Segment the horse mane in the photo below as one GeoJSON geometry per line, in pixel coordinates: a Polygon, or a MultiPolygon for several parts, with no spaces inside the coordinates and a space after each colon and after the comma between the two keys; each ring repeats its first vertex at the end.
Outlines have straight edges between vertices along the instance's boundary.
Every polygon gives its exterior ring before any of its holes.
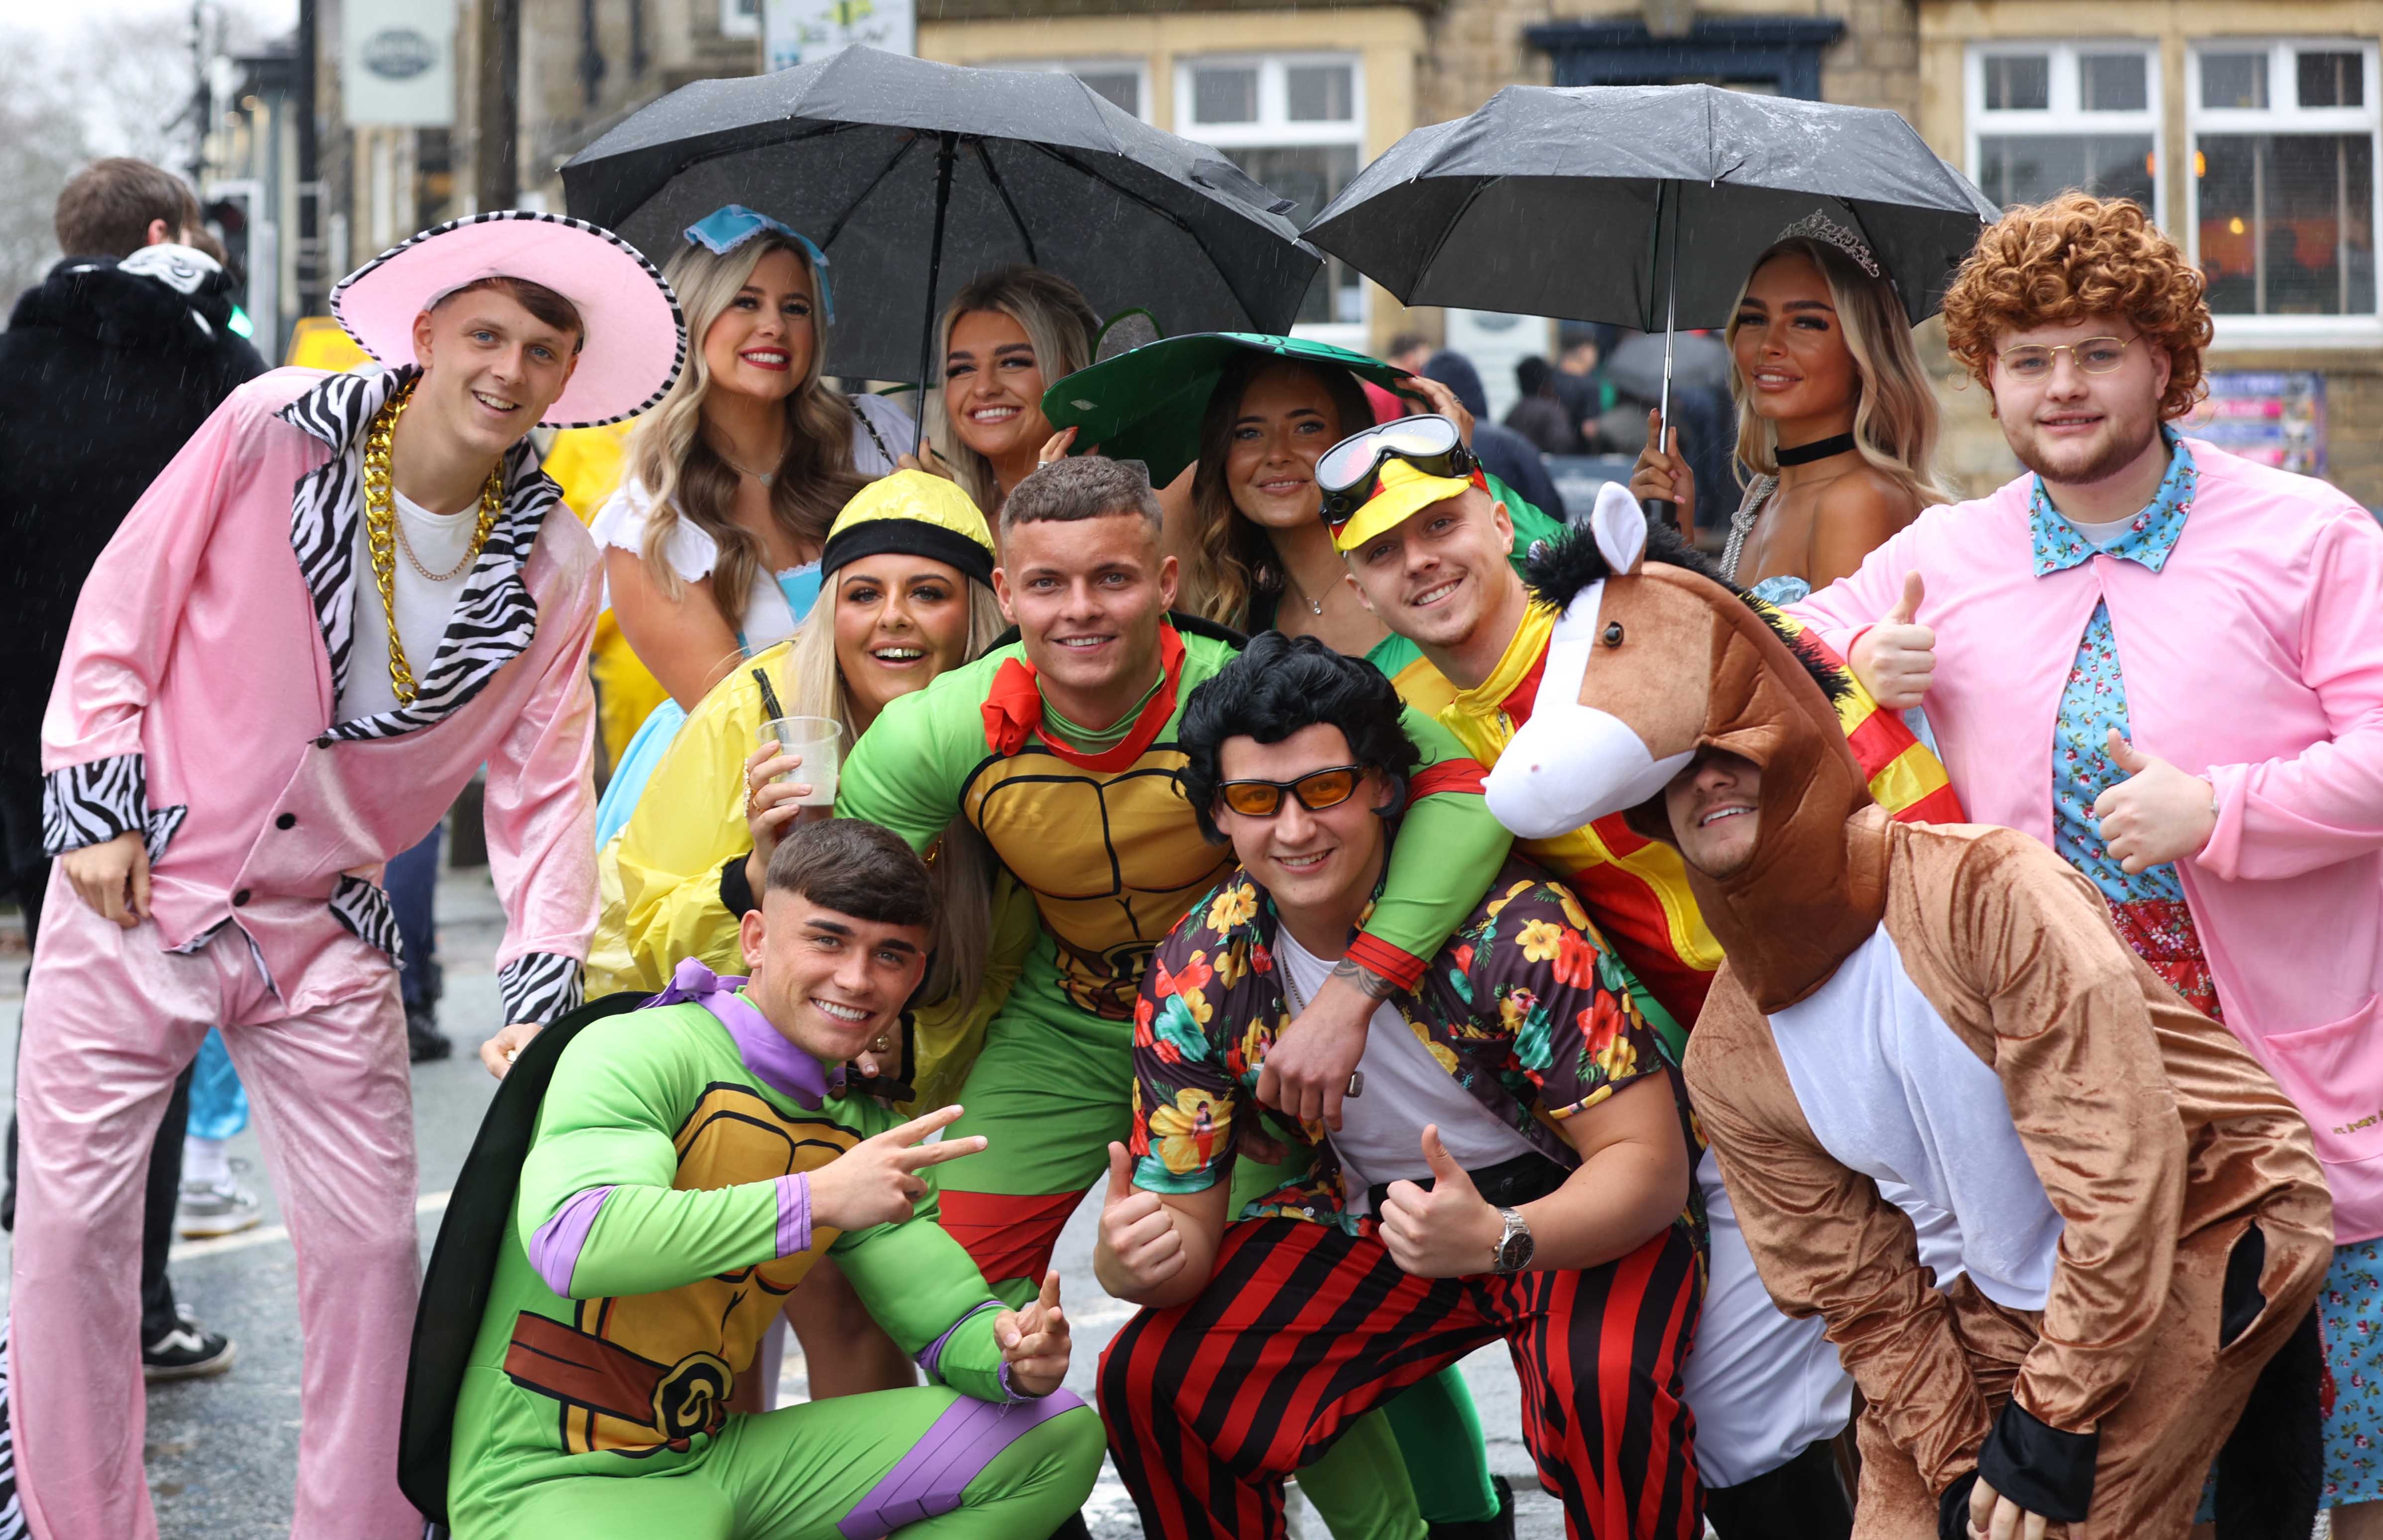
{"type": "MultiPolygon", "coordinates": [[[[1809,634],[1790,627],[1777,610],[1729,581],[1715,563],[1668,523],[1649,519],[1643,562],[1681,568],[1717,584],[1745,604],[1775,634],[1834,708],[1854,692],[1850,674],[1834,664],[1809,634]]],[[[1562,612],[1586,587],[1612,576],[1611,567],[1587,527],[1573,527],[1551,538],[1536,543],[1526,556],[1523,577],[1533,598],[1562,612]]]]}

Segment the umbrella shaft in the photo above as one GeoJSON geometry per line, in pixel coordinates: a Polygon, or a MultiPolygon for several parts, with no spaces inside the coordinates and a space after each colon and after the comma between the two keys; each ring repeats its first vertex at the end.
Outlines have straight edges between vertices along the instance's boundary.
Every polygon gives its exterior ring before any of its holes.
{"type": "Polygon", "coordinates": [[[917,454],[923,443],[923,427],[931,382],[932,354],[936,341],[936,299],[957,134],[947,130],[940,135],[936,196],[925,297],[926,317],[920,350],[918,410],[914,430],[913,454],[917,454]]]}

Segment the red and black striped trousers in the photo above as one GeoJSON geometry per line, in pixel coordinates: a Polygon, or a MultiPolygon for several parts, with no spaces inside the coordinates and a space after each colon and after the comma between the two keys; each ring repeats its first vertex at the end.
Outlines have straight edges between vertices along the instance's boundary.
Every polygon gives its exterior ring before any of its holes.
{"type": "Polygon", "coordinates": [[[1285,1534],[1282,1481],[1325,1450],[1354,1420],[1485,1344],[1506,1339],[1521,1379],[1525,1435],[1544,1486],[1561,1498],[1574,1540],[1696,1540],[1703,1525],[1681,1374],[1698,1312],[1703,1276],[1690,1238],[1675,1225],[1629,1255],[1599,1268],[1426,1280],[1401,1272],[1377,1238],[1301,1220],[1266,1219],[1229,1224],[1215,1275],[1199,1298],[1178,1309],[1139,1312],[1103,1354],[1098,1393],[1113,1455],[1151,1540],[1278,1540],[1285,1534]]]}

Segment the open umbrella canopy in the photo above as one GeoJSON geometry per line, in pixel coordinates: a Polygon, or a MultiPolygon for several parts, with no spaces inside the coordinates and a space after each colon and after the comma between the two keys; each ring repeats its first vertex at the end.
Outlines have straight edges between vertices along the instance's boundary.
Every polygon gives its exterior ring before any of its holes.
{"type": "Polygon", "coordinates": [[[570,212],[616,231],[661,264],[683,249],[683,229],[724,205],[737,203],[792,226],[826,252],[835,312],[827,366],[833,374],[916,380],[933,317],[962,284],[986,269],[1031,263],[1075,281],[1101,314],[1147,305],[1166,330],[1286,330],[1318,265],[1277,198],[1214,150],[1142,124],[1068,74],[965,68],[858,47],[771,75],[691,83],[636,113],[569,161],[562,174],[570,212]]]}
{"type": "Polygon", "coordinates": [[[1397,390],[1407,373],[1375,358],[1325,343],[1283,336],[1225,332],[1174,337],[1150,343],[1071,374],[1047,388],[1041,405],[1054,427],[1077,426],[1079,453],[1097,448],[1104,456],[1144,462],[1154,485],[1165,487],[1197,459],[1202,423],[1211,397],[1228,365],[1239,356],[1261,354],[1343,368],[1387,389],[1397,390]]]}
{"type": "Polygon", "coordinates": [[[1512,86],[1467,117],[1411,131],[1359,174],[1304,233],[1311,243],[1343,259],[1408,304],[1450,305],[1621,324],[1648,332],[1666,328],[1671,273],[1677,267],[1677,326],[1722,326],[1754,258],[1789,226],[1818,213],[1859,236],[1895,283],[1914,324],[1938,310],[1955,268],[1998,210],[1895,112],[1748,94],[1710,86],[1561,88],[1512,86]]]}

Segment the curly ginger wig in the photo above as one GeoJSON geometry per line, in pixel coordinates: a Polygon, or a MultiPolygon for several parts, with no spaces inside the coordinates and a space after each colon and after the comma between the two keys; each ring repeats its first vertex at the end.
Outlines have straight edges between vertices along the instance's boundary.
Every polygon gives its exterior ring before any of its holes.
{"type": "Polygon", "coordinates": [[[2005,333],[2104,314],[2123,315],[2153,344],[2166,351],[2172,367],[2159,407],[2163,421],[2189,413],[2204,392],[2202,353],[2213,336],[2203,277],[2137,203],[2124,198],[2102,199],[2074,190],[2043,203],[2014,208],[1983,232],[1957,276],[1944,304],[1948,347],[1981,385],[1991,387],[1990,367],[2005,333]]]}

